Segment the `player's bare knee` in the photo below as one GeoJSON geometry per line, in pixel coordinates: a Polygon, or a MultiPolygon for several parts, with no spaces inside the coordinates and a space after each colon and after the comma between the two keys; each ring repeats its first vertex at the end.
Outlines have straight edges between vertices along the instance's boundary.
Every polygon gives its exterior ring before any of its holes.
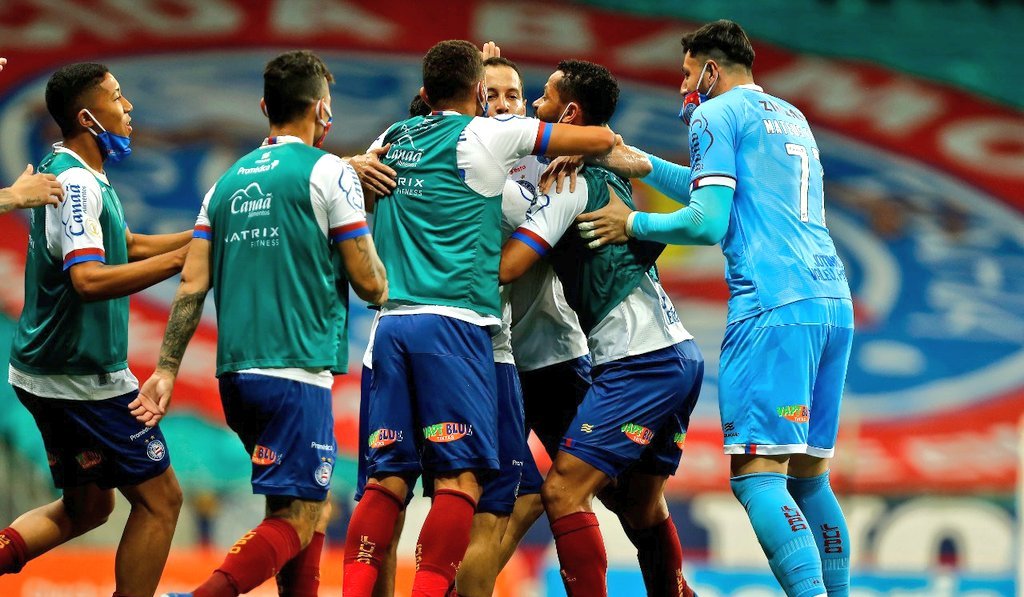
{"type": "Polygon", "coordinates": [[[795,477],[807,478],[820,476],[829,470],[829,459],[802,454],[797,454],[792,456],[789,462],[789,470],[788,474],[795,477]]]}
{"type": "Polygon", "coordinates": [[[62,498],[65,509],[75,526],[77,533],[83,533],[105,524],[114,510],[115,498],[112,490],[98,490],[82,495],[71,495],[67,494],[62,498]]]}

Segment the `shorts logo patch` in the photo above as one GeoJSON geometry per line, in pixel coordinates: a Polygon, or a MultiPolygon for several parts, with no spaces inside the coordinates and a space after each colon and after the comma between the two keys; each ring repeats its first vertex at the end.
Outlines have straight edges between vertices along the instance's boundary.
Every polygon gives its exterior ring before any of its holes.
{"type": "Polygon", "coordinates": [[[325,459],[314,471],[314,479],[319,486],[323,487],[327,487],[330,483],[333,471],[333,466],[331,462],[325,459]]]}
{"type": "Polygon", "coordinates": [[[399,430],[394,430],[382,428],[371,433],[368,439],[368,447],[371,449],[377,449],[382,448],[403,440],[403,432],[399,430]]]}
{"type": "Polygon", "coordinates": [[[651,430],[643,426],[631,423],[627,423],[621,427],[621,431],[632,441],[640,445],[649,445],[654,437],[654,432],[651,430]]]}
{"type": "Polygon", "coordinates": [[[446,443],[459,440],[464,437],[473,435],[472,425],[461,423],[446,422],[432,425],[423,428],[423,434],[425,439],[435,443],[446,443]]]}
{"type": "Polygon", "coordinates": [[[278,454],[273,450],[267,447],[260,445],[255,445],[251,458],[251,463],[258,465],[265,466],[273,464],[278,461],[278,454]]]}
{"type": "Polygon", "coordinates": [[[94,451],[84,451],[75,456],[75,458],[79,466],[83,470],[88,470],[100,464],[104,460],[101,453],[94,451]]]}
{"type": "Polygon", "coordinates": [[[594,425],[587,423],[583,423],[581,426],[580,430],[585,433],[592,433],[594,429],[594,425]]]}
{"type": "Polygon", "coordinates": [[[677,446],[681,450],[685,449],[684,448],[686,436],[686,432],[682,432],[674,434],[673,441],[677,446]]]}
{"type": "Polygon", "coordinates": [[[784,418],[792,422],[799,423],[807,423],[809,420],[809,409],[807,406],[799,405],[794,405],[790,406],[778,407],[777,412],[779,417],[784,418]]]}
{"type": "Polygon", "coordinates": [[[146,453],[149,458],[154,461],[160,461],[164,459],[166,455],[166,449],[162,441],[158,440],[153,440],[147,444],[146,453]]]}

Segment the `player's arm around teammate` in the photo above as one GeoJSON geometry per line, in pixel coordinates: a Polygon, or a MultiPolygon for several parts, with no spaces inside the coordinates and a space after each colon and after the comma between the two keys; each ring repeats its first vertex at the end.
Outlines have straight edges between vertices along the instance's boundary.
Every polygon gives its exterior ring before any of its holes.
{"type": "Polygon", "coordinates": [[[0,215],[15,209],[26,209],[48,205],[58,206],[63,196],[62,186],[53,174],[45,173],[33,174],[33,167],[30,163],[11,187],[0,188],[0,215]]]}

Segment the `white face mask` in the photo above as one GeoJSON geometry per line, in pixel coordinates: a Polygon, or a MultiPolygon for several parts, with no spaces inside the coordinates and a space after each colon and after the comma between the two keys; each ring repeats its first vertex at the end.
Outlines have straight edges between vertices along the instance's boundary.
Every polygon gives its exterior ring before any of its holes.
{"type": "Polygon", "coordinates": [[[565,108],[556,121],[556,123],[561,123],[563,118],[565,117],[568,111],[570,106],[575,105],[577,105],[577,109],[580,106],[574,102],[569,102],[566,106],[565,108]]]}

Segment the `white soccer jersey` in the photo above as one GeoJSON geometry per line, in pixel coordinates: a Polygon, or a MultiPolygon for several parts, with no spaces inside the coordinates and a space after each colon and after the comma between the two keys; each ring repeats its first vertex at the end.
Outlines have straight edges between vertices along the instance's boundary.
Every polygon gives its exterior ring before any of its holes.
{"type": "MultiPolygon", "coordinates": [[[[587,338],[594,366],[626,357],[648,353],[693,338],[680,322],[671,301],[657,281],[645,274],[640,285],[593,328],[587,338]]],[[[585,179],[579,178],[574,193],[565,188],[562,193],[554,193],[544,197],[544,205],[535,205],[520,228],[539,236],[550,246],[554,246],[565,233],[575,233],[575,219],[587,206],[588,186],[585,179]]]]}
{"type": "MultiPolygon", "coordinates": [[[[507,288],[512,309],[511,331],[513,351],[519,371],[531,371],[584,356],[589,353],[587,339],[581,328],[576,314],[566,303],[562,287],[549,263],[541,260],[507,288]]],[[[509,205],[503,204],[503,227],[510,227],[505,238],[525,221],[527,211],[533,203],[540,177],[546,168],[549,160],[541,156],[528,156],[517,161],[510,170],[509,177],[524,190],[517,199],[513,194],[509,205]]]]}

